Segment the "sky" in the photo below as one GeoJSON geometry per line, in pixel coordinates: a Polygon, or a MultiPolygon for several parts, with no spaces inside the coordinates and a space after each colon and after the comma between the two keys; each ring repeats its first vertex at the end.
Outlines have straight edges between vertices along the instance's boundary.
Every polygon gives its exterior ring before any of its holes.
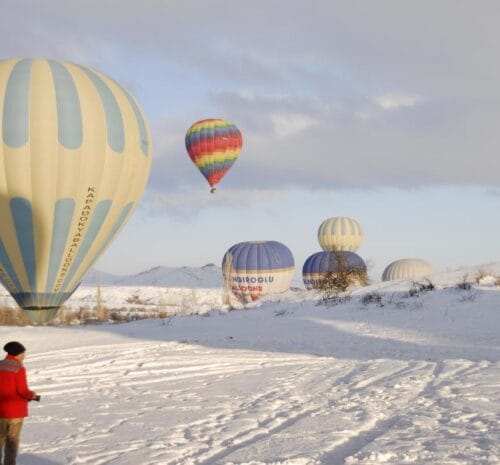
{"type": "Polygon", "coordinates": [[[350,216],[362,225],[366,238],[358,252],[368,263],[373,280],[377,280],[385,266],[397,258],[418,257],[430,261],[438,271],[500,260],[500,156],[500,30],[497,23],[500,4],[494,0],[389,1],[283,0],[71,0],[2,0],[0,4],[0,57],[48,57],[92,66],[119,82],[137,98],[147,117],[152,135],[154,161],[147,189],[135,215],[97,264],[100,270],[121,274],[137,273],[154,266],[201,266],[207,263],[220,264],[224,252],[235,243],[248,240],[278,240],[292,249],[298,270],[309,255],[320,250],[315,233],[323,220],[333,216],[350,216]],[[185,152],[184,134],[193,121],[218,116],[234,122],[244,135],[243,152],[214,195],[185,152]]]}

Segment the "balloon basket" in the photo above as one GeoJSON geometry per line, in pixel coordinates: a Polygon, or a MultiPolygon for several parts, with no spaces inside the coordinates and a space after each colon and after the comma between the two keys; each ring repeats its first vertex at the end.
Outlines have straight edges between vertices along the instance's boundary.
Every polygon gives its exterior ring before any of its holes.
{"type": "Polygon", "coordinates": [[[211,189],[210,192],[211,194],[212,192],[212,194],[216,192],[216,188],[215,187],[211,189]]]}

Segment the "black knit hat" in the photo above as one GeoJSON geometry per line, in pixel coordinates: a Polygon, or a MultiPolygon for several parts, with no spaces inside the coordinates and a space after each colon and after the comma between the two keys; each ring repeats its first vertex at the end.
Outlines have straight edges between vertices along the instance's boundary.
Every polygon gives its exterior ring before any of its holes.
{"type": "Polygon", "coordinates": [[[16,341],[11,341],[4,345],[3,349],[10,355],[12,356],[16,356],[26,351],[25,347],[20,343],[16,341]]]}

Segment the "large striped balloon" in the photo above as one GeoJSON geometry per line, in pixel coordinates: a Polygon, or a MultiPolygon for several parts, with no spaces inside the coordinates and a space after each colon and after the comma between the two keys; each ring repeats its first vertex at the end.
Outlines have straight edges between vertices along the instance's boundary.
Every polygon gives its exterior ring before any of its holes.
{"type": "Polygon", "coordinates": [[[256,300],[265,295],[284,292],[289,289],[295,268],[292,252],[283,244],[275,241],[252,241],[235,244],[223,256],[222,267],[225,282],[239,301],[245,304],[256,300]]]}
{"type": "Polygon", "coordinates": [[[185,139],[185,143],[188,154],[193,162],[207,180],[210,186],[212,187],[211,192],[215,192],[214,186],[221,180],[237,159],[241,151],[242,145],[242,135],[235,125],[223,119],[205,119],[195,123],[188,129],[185,139]]]}
{"type": "Polygon", "coordinates": [[[318,240],[323,250],[328,251],[349,251],[354,252],[359,248],[363,240],[363,232],[361,227],[357,221],[351,218],[345,217],[334,217],[326,220],[321,224],[318,230],[318,240]]]}
{"type": "Polygon", "coordinates": [[[12,59],[0,61],[0,131],[2,138],[0,149],[0,232],[0,280],[18,303],[37,322],[44,322],[54,316],[59,306],[73,293],[85,272],[105,250],[133,213],[144,190],[151,166],[150,136],[144,115],[133,97],[114,81],[95,70],[72,63],[41,59],[12,59]]]}
{"type": "Polygon", "coordinates": [[[332,273],[338,273],[343,266],[345,270],[356,270],[362,273],[366,274],[367,270],[366,264],[360,256],[352,252],[346,251],[333,252],[327,251],[318,252],[308,257],[303,266],[302,274],[304,284],[307,290],[315,289],[319,289],[328,275],[332,273]]]}

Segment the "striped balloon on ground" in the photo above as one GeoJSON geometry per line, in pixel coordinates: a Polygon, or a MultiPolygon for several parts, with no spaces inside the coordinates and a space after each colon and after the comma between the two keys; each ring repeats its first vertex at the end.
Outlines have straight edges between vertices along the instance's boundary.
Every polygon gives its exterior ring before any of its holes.
{"type": "Polygon", "coordinates": [[[344,266],[344,270],[356,270],[366,275],[367,268],[363,259],[358,255],[352,252],[346,251],[332,252],[324,251],[318,252],[308,257],[304,263],[302,272],[304,284],[307,290],[317,289],[321,288],[322,284],[329,274],[338,273],[344,266]]]}
{"type": "Polygon", "coordinates": [[[256,300],[265,295],[284,292],[289,289],[295,270],[294,259],[290,250],[282,243],[275,241],[252,241],[235,244],[223,256],[222,267],[224,279],[226,284],[241,303],[245,304],[256,300]]]}
{"type": "Polygon", "coordinates": [[[317,236],[319,243],[323,250],[328,251],[349,251],[354,252],[359,248],[363,240],[363,232],[361,227],[357,221],[351,218],[345,217],[334,217],[326,220],[319,227],[317,236]]]}
{"type": "Polygon", "coordinates": [[[408,280],[421,278],[433,273],[434,269],[431,264],[424,260],[416,258],[409,258],[405,259],[401,259],[393,262],[386,267],[382,276],[382,281],[403,280],[408,280]]]}
{"type": "Polygon", "coordinates": [[[206,119],[194,123],[188,130],[185,137],[185,145],[190,158],[206,179],[212,188],[211,193],[215,192],[214,186],[221,180],[237,159],[241,151],[243,141],[241,133],[235,125],[223,119],[206,119]]]}
{"type": "Polygon", "coordinates": [[[115,82],[96,70],[72,63],[41,59],[13,59],[0,61],[0,128],[2,139],[0,147],[0,164],[3,168],[0,174],[0,280],[17,302],[35,322],[44,322],[54,316],[59,306],[73,293],[85,272],[105,250],[133,213],[144,190],[151,166],[150,137],[145,117],[133,97],[115,82]]]}

